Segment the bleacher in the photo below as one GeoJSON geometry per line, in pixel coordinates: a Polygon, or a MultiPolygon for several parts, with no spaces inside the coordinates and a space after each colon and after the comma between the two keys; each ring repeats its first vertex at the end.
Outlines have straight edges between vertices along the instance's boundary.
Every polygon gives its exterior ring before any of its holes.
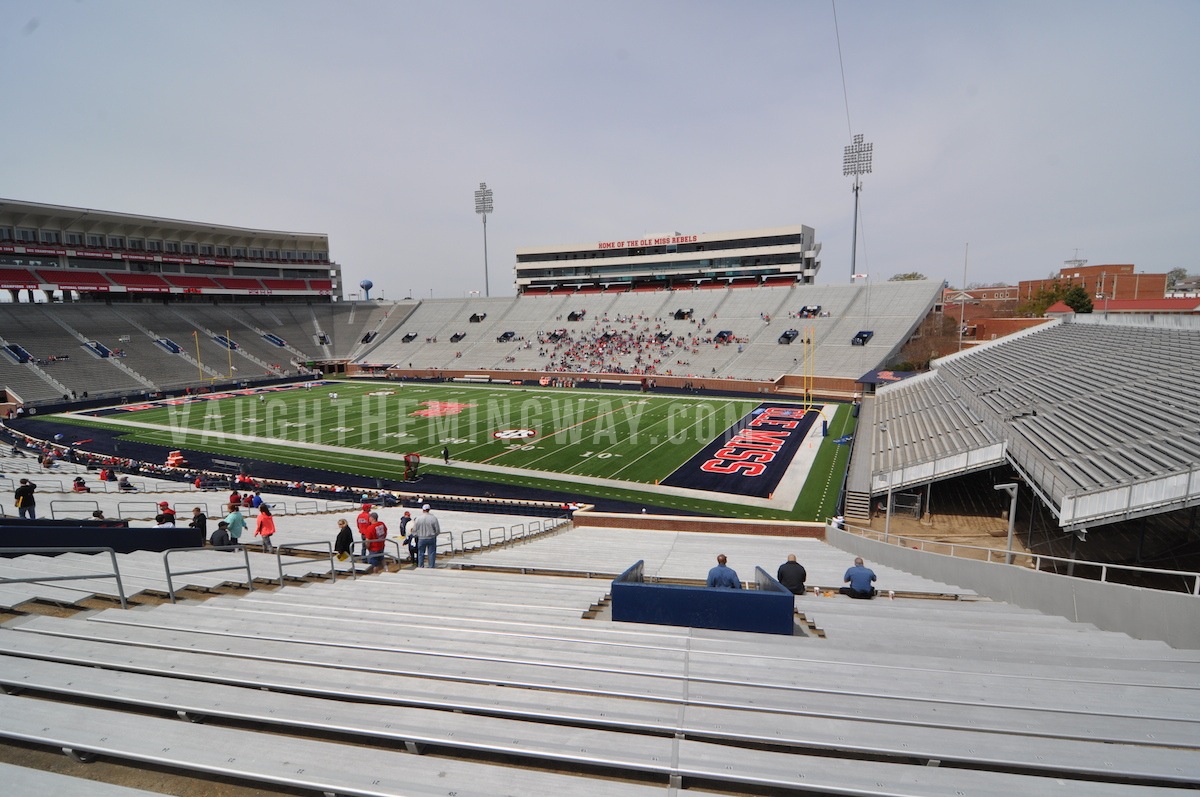
{"type": "MultiPolygon", "coordinates": [[[[45,305],[15,304],[6,306],[3,333],[4,339],[20,343],[40,361],[67,356],[67,360],[57,359],[47,364],[39,364],[49,375],[69,388],[80,385],[79,391],[88,390],[94,395],[133,393],[146,389],[146,385],[120,367],[123,363],[117,358],[99,358],[92,353],[81,339],[97,340],[100,336],[92,336],[71,325],[66,318],[46,309],[45,305]]],[[[111,350],[121,348],[122,344],[117,339],[104,339],[99,341],[111,350]]],[[[37,400],[23,396],[27,401],[37,400]]]]}
{"type": "MultiPolygon", "coordinates": [[[[875,397],[877,421],[890,427],[887,439],[873,441],[875,472],[891,457],[897,486],[927,481],[932,468],[940,474],[956,456],[964,469],[977,469],[1004,461],[996,456],[996,446],[1036,482],[1067,527],[1094,524],[1178,507],[1195,498],[1195,487],[1186,484],[1200,463],[1200,416],[1195,412],[1194,397],[1200,390],[1200,326],[1158,325],[1123,318],[1070,323],[1051,323],[936,361],[933,373],[880,389],[875,397]]],[[[877,493],[888,481],[877,476],[873,486],[877,493]]]]}
{"type": "MultiPolygon", "coordinates": [[[[845,795],[1121,795],[1189,793],[1200,783],[1200,696],[1194,688],[1200,656],[983,599],[967,591],[878,567],[881,587],[939,596],[854,601],[811,594],[797,598],[797,635],[789,637],[611,622],[606,615],[607,579],[442,568],[263,590],[130,611],[110,609],[67,617],[24,615],[0,627],[0,684],[13,693],[0,698],[0,740],[163,768],[198,779],[348,794],[536,794],[835,793],[845,795]]],[[[809,568],[811,584],[836,583],[852,555],[815,540],[589,529],[493,552],[523,552],[531,566],[560,557],[567,570],[586,559],[653,561],[659,578],[702,578],[717,549],[746,575],[756,563],[770,571],[793,550],[809,568]]],[[[472,557],[480,568],[491,553],[472,557]]]]}
{"type": "MultiPolygon", "coordinates": [[[[856,378],[880,364],[901,348],[936,299],[936,287],[926,281],[865,286],[783,286],[641,291],[558,292],[492,300],[426,300],[388,336],[380,336],[372,347],[355,355],[360,362],[411,364],[416,369],[546,370],[548,358],[539,356],[537,345],[525,346],[540,334],[565,327],[577,341],[591,332],[598,335],[603,327],[622,329],[616,318],[630,318],[659,325],[679,336],[672,344],[679,350],[655,367],[655,375],[710,376],[771,380],[789,372],[798,374],[804,365],[776,347],[779,332],[798,323],[793,317],[806,305],[822,305],[829,315],[800,321],[815,328],[815,374],[856,378]],[[682,345],[690,337],[711,338],[717,329],[730,329],[744,341],[741,352],[734,346],[682,345]],[[868,346],[850,347],[850,338],[868,322],[877,335],[868,346]],[[488,315],[484,324],[464,324],[466,317],[482,308],[488,315]],[[512,331],[525,340],[499,343],[494,340],[500,331],[512,331]],[[676,309],[693,309],[692,320],[674,320],[676,309]],[[451,344],[450,335],[466,331],[467,340],[451,344]],[[568,321],[569,312],[586,311],[582,320],[568,321]],[[413,332],[417,338],[405,344],[402,337],[413,332]]],[[[635,373],[644,369],[632,351],[612,364],[618,373],[635,373]]]]}

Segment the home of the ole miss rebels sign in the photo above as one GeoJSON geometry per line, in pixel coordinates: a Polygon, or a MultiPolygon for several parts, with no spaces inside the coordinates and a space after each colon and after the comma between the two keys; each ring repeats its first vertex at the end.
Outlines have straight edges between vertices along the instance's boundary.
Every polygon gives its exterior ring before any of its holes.
{"type": "Polygon", "coordinates": [[[632,247],[695,243],[698,239],[698,235],[676,235],[670,236],[601,242],[597,243],[597,249],[602,250],[627,248],[632,247]]]}
{"type": "Polygon", "coordinates": [[[667,485],[765,498],[772,494],[818,415],[818,408],[805,409],[795,405],[761,404],[660,483],[667,485]]]}

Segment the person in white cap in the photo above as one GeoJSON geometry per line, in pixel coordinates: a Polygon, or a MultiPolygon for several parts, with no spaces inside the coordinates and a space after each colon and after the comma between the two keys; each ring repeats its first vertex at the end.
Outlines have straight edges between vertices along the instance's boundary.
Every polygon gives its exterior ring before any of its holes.
{"type": "Polygon", "coordinates": [[[429,504],[422,504],[422,513],[409,524],[409,531],[417,540],[417,567],[435,568],[437,537],[440,532],[440,524],[437,518],[431,514],[431,508],[429,504]]]}

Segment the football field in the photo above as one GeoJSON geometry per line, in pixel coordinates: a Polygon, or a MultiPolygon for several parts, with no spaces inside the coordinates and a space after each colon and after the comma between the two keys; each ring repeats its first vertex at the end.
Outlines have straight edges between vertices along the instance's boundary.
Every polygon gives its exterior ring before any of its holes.
{"type": "Polygon", "coordinates": [[[124,438],[167,446],[312,467],[364,476],[403,477],[405,455],[418,454],[421,474],[440,473],[499,484],[524,485],[561,492],[567,501],[601,495],[653,505],[740,516],[815,519],[833,514],[849,447],[838,444],[853,428],[847,405],[816,405],[810,408],[782,400],[494,385],[338,381],[255,389],[120,406],[60,417],[65,420],[120,429],[124,438]]]}

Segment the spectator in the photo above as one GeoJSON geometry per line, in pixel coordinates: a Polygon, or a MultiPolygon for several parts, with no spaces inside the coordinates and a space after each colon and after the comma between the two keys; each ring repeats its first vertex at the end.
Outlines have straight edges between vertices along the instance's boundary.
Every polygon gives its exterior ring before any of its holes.
{"type": "Polygon", "coordinates": [[[337,521],[338,529],[337,536],[335,540],[334,548],[338,561],[344,561],[352,555],[353,541],[353,532],[348,522],[344,518],[337,521]]]}
{"type": "Polygon", "coordinates": [[[727,566],[727,557],[721,553],[717,558],[717,565],[710,570],[707,577],[707,587],[741,589],[742,585],[735,571],[727,566]]]}
{"type": "Polygon", "coordinates": [[[803,595],[807,592],[805,583],[807,575],[805,568],[798,562],[795,553],[788,555],[787,561],[780,566],[777,573],[777,580],[786,588],[795,595],[803,595]]]}
{"type": "Polygon", "coordinates": [[[240,511],[240,505],[237,503],[229,503],[229,513],[224,520],[228,527],[228,531],[231,545],[236,545],[240,544],[240,537],[246,526],[246,520],[240,511]]]}
{"type": "Polygon", "coordinates": [[[365,532],[367,553],[368,575],[384,571],[384,551],[388,530],[386,524],[379,520],[378,512],[370,512],[369,517],[371,521],[365,532]]]}
{"type": "Polygon", "coordinates": [[[155,517],[155,528],[175,528],[174,516],[160,513],[155,517]]]}
{"type": "Polygon", "coordinates": [[[200,507],[194,507],[192,511],[193,515],[188,527],[198,530],[202,538],[207,537],[207,523],[208,519],[206,514],[202,511],[200,507]]]}
{"type": "Polygon", "coordinates": [[[90,488],[86,485],[83,476],[76,476],[73,481],[72,486],[72,492],[87,493],[91,492],[90,488]]]}
{"type": "Polygon", "coordinates": [[[36,520],[36,501],[34,495],[37,485],[26,478],[20,478],[18,487],[14,490],[14,498],[19,518],[36,520]]]}
{"type": "Polygon", "coordinates": [[[159,508],[160,514],[168,516],[172,525],[175,525],[176,515],[175,511],[168,502],[163,501],[159,503],[159,508]]]}
{"type": "Polygon", "coordinates": [[[856,599],[871,599],[878,593],[873,584],[877,579],[876,574],[871,570],[865,567],[862,557],[857,557],[854,561],[854,565],[844,573],[844,582],[848,585],[841,588],[840,593],[856,599]]]}
{"type": "Polygon", "coordinates": [[[362,541],[362,552],[365,557],[367,550],[366,539],[367,541],[367,530],[373,522],[370,516],[371,514],[372,504],[368,503],[363,503],[362,508],[356,519],[356,529],[362,541]]]}
{"type": "Polygon", "coordinates": [[[409,527],[412,521],[411,512],[405,511],[400,520],[400,537],[408,549],[408,563],[415,564],[417,560],[417,543],[416,539],[409,531],[409,527]]]}
{"type": "Polygon", "coordinates": [[[412,534],[417,539],[417,567],[436,568],[437,537],[441,532],[439,520],[431,514],[431,507],[427,503],[422,505],[422,514],[411,522],[412,534]]]}
{"type": "Polygon", "coordinates": [[[259,507],[256,525],[255,536],[262,536],[262,541],[263,551],[267,553],[274,552],[274,547],[272,541],[272,537],[276,530],[274,520],[271,511],[267,505],[263,505],[259,507]]]}
{"type": "Polygon", "coordinates": [[[118,490],[121,492],[136,492],[137,488],[129,481],[129,475],[122,475],[118,480],[118,490]]]}
{"type": "Polygon", "coordinates": [[[106,519],[102,510],[97,509],[92,512],[91,518],[95,520],[104,520],[106,519]]]}
{"type": "Polygon", "coordinates": [[[217,528],[213,533],[209,541],[213,547],[225,547],[233,544],[229,531],[229,523],[223,520],[218,522],[217,528]]]}

